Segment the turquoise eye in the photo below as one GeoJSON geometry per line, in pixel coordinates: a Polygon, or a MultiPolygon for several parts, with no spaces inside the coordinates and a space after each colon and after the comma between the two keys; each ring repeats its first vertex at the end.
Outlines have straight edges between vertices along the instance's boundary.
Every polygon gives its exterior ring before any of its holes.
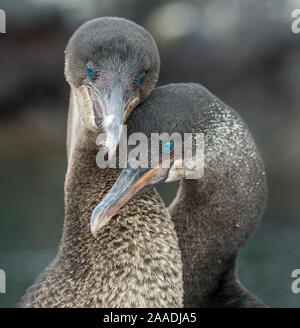
{"type": "Polygon", "coordinates": [[[94,77],[94,74],[91,67],[88,65],[87,67],[87,71],[91,79],[92,78],[94,77]]]}
{"type": "Polygon", "coordinates": [[[142,78],[137,82],[137,84],[139,87],[144,81],[145,76],[140,77],[142,78]]]}
{"type": "Polygon", "coordinates": [[[171,152],[173,150],[174,146],[174,142],[172,141],[169,142],[165,144],[164,144],[162,148],[165,153],[171,152]]]}

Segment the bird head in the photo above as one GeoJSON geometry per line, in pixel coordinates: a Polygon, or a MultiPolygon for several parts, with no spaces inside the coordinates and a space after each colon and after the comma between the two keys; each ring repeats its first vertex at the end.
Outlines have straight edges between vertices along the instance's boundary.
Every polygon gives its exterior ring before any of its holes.
{"type": "Polygon", "coordinates": [[[106,134],[104,142],[110,158],[113,154],[118,144],[122,131],[122,126],[126,121],[132,109],[147,98],[155,86],[159,75],[160,61],[157,47],[149,32],[137,24],[122,18],[105,17],[92,20],[79,27],[70,39],[65,52],[65,76],[70,85],[73,98],[80,118],[89,130],[102,132],[106,134]]]}

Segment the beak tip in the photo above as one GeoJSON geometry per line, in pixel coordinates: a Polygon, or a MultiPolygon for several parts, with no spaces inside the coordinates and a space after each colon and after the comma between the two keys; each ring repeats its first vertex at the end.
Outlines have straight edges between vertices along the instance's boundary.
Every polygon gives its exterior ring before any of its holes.
{"type": "Polygon", "coordinates": [[[107,127],[107,132],[106,137],[105,144],[107,151],[108,155],[108,159],[111,160],[115,154],[118,146],[120,142],[121,137],[123,132],[123,128],[122,121],[120,121],[119,124],[109,124],[107,127]]]}
{"type": "Polygon", "coordinates": [[[110,147],[108,150],[107,154],[108,156],[108,160],[111,161],[112,160],[115,153],[116,149],[115,147],[110,147]]]}
{"type": "Polygon", "coordinates": [[[96,212],[97,207],[93,212],[91,216],[90,225],[90,229],[93,236],[96,237],[97,233],[99,229],[99,218],[96,213],[96,212]]]}
{"type": "Polygon", "coordinates": [[[95,225],[92,224],[94,223],[91,223],[90,228],[92,234],[94,238],[97,236],[97,232],[98,230],[95,225]]]}
{"type": "Polygon", "coordinates": [[[98,232],[105,226],[108,220],[107,219],[103,214],[104,213],[103,208],[98,205],[94,210],[91,216],[90,225],[90,229],[93,236],[96,237],[98,232]]]}

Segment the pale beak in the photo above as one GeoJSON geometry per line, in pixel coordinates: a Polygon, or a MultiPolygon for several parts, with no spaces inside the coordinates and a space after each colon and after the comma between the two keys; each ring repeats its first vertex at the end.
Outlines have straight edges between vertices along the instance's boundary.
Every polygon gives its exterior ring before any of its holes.
{"type": "Polygon", "coordinates": [[[106,149],[108,154],[109,161],[113,156],[119,143],[122,133],[123,129],[123,125],[127,119],[131,111],[134,106],[138,101],[138,97],[131,97],[128,101],[124,100],[123,90],[119,87],[116,87],[112,89],[109,95],[105,94],[101,94],[100,90],[93,84],[89,83],[89,93],[93,104],[93,108],[95,117],[95,123],[99,128],[104,130],[105,134],[105,138],[103,141],[103,145],[106,149]]]}
{"type": "Polygon", "coordinates": [[[91,232],[95,237],[99,230],[109,222],[109,221],[123,205],[143,191],[152,187],[157,183],[161,182],[167,178],[168,170],[160,166],[156,168],[144,169],[140,168],[134,169],[129,167],[122,170],[122,172],[109,192],[106,196],[98,205],[94,210],[91,217],[91,232]]]}

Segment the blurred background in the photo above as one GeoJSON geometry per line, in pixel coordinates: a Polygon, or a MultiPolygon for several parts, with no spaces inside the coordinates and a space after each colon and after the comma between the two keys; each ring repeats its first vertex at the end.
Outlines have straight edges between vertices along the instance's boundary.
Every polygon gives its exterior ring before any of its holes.
{"type": "MultiPolygon", "coordinates": [[[[199,82],[238,111],[247,122],[260,150],[266,166],[269,188],[269,201],[261,227],[243,250],[239,260],[239,276],[244,285],[272,307],[300,307],[300,294],[293,294],[291,290],[291,271],[300,267],[299,241],[300,237],[300,63],[300,34],[293,34],[291,30],[291,11],[300,7],[300,1],[288,0],[192,0],[188,1],[134,0],[2,0],[0,7],[6,11],[7,25],[6,34],[0,34],[0,182],[0,268],[6,270],[7,282],[7,294],[0,294],[0,307],[15,307],[27,288],[35,278],[55,256],[61,235],[64,215],[63,192],[64,177],[66,169],[65,136],[69,89],[63,75],[64,51],[67,41],[77,27],[86,20],[101,16],[121,16],[132,20],[148,29],[157,42],[161,57],[161,71],[159,85],[175,82],[199,82]]],[[[159,189],[168,205],[176,192],[177,184],[168,184],[159,189]]]]}

